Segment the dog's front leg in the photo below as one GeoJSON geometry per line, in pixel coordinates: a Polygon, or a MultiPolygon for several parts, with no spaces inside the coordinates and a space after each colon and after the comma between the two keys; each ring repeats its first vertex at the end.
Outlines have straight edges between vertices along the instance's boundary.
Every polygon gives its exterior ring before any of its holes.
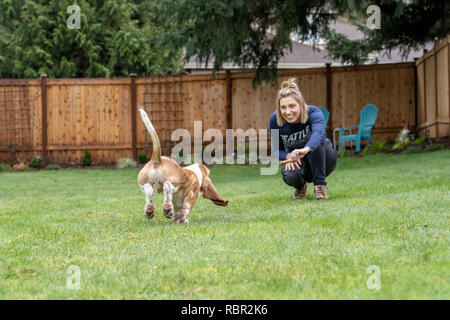
{"type": "Polygon", "coordinates": [[[172,201],[173,193],[175,190],[175,188],[172,183],[171,183],[167,181],[163,184],[163,193],[164,197],[163,210],[164,217],[171,218],[173,214],[173,203],[172,201]]]}
{"type": "Polygon", "coordinates": [[[187,203],[183,203],[183,205],[182,209],[178,212],[176,212],[174,222],[177,223],[187,223],[189,222],[187,218],[187,217],[190,213],[191,209],[190,205],[187,203]]]}
{"type": "Polygon", "coordinates": [[[145,184],[140,186],[141,191],[145,194],[146,199],[145,212],[145,216],[149,219],[153,218],[155,208],[153,200],[154,198],[154,191],[152,185],[148,183],[145,184]]]}
{"type": "Polygon", "coordinates": [[[187,217],[190,213],[198,197],[198,191],[197,193],[190,191],[187,195],[183,201],[182,207],[180,212],[176,213],[174,221],[175,223],[180,222],[188,222],[187,217]]]}

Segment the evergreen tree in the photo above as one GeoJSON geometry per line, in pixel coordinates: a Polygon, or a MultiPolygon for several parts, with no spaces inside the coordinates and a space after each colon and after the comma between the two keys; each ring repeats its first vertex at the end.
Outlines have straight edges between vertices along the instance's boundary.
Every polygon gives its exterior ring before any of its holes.
{"type": "Polygon", "coordinates": [[[167,35],[174,44],[185,49],[185,60],[196,55],[198,62],[207,64],[212,62],[215,71],[220,69],[224,62],[231,62],[243,67],[256,68],[256,83],[263,79],[274,79],[277,64],[285,49],[291,47],[290,34],[295,31],[301,38],[306,39],[319,35],[321,31],[325,29],[329,20],[332,16],[326,0],[169,0],[165,0],[163,18],[169,29],[176,31],[167,35]],[[178,25],[176,29],[169,27],[174,24],[178,25]]]}
{"type": "Polygon", "coordinates": [[[168,43],[157,41],[157,36],[164,30],[162,26],[156,24],[156,18],[160,11],[160,3],[141,0],[128,1],[120,0],[95,0],[91,1],[81,0],[62,0],[58,1],[44,0],[1,0],[0,5],[0,77],[23,78],[36,78],[42,73],[46,73],[51,77],[114,77],[127,76],[131,73],[163,74],[180,72],[182,67],[180,62],[181,50],[173,50],[168,43]],[[69,29],[66,23],[71,14],[66,12],[68,7],[74,4],[80,7],[81,29],[69,29]]]}
{"type": "Polygon", "coordinates": [[[419,50],[434,39],[444,38],[450,30],[450,1],[422,0],[401,1],[397,0],[364,0],[362,1],[338,1],[336,7],[342,13],[347,15],[352,22],[365,34],[364,38],[359,40],[350,40],[345,36],[332,31],[327,31],[323,34],[327,40],[327,49],[331,57],[346,63],[360,64],[366,61],[369,54],[375,51],[390,51],[395,48],[400,50],[405,58],[412,49],[419,50]],[[368,16],[366,12],[369,5],[377,5],[380,9],[380,29],[369,29],[366,24],[368,16]]]}
{"type": "Polygon", "coordinates": [[[207,64],[213,60],[214,70],[220,69],[224,62],[231,62],[243,67],[251,67],[256,69],[256,83],[263,79],[274,79],[277,63],[283,55],[283,50],[291,48],[290,35],[294,31],[301,40],[309,40],[325,36],[329,41],[328,49],[333,57],[355,64],[362,63],[370,52],[391,49],[398,46],[405,53],[412,48],[417,48],[436,37],[444,37],[449,30],[449,1],[423,0],[365,0],[361,1],[341,0],[213,0],[164,0],[165,12],[161,16],[169,27],[176,23],[175,33],[168,34],[174,44],[186,49],[185,59],[196,56],[198,62],[207,64]],[[340,15],[346,15],[361,23],[366,36],[362,41],[350,41],[344,36],[331,32],[328,28],[328,22],[340,15]],[[371,4],[377,4],[381,9],[381,29],[369,30],[363,26],[367,18],[366,9],[371,4]]]}

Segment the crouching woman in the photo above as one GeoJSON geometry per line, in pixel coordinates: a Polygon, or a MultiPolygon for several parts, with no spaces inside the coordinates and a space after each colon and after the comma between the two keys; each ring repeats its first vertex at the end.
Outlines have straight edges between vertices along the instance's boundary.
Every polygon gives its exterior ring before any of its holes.
{"type": "Polygon", "coordinates": [[[324,200],[328,199],[326,177],[335,169],[337,162],[337,152],[334,150],[330,141],[325,134],[325,126],[323,114],[320,108],[306,104],[297,84],[295,77],[283,82],[278,93],[276,110],[272,115],[269,122],[269,126],[270,130],[279,129],[279,146],[278,155],[280,160],[286,160],[291,161],[282,167],[282,174],[283,180],[286,184],[295,188],[293,198],[298,199],[305,198],[307,189],[307,183],[313,182],[314,186],[314,192],[316,200],[324,200]]]}

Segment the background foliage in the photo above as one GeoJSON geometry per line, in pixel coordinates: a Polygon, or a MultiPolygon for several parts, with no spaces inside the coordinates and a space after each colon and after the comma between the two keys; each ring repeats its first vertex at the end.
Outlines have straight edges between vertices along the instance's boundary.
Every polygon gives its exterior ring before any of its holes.
{"type": "Polygon", "coordinates": [[[312,41],[324,38],[328,41],[327,49],[331,57],[352,64],[364,63],[371,52],[398,48],[406,55],[410,49],[420,49],[435,38],[443,38],[450,30],[450,1],[420,0],[403,1],[395,0],[365,0],[361,1],[333,0],[162,0],[155,1],[143,0],[63,0],[59,1],[39,0],[2,0],[0,4],[0,77],[38,77],[40,73],[46,73],[51,77],[104,77],[127,76],[131,73],[165,74],[178,73],[182,70],[182,62],[194,57],[202,64],[212,64],[215,71],[220,69],[226,61],[244,68],[254,68],[256,72],[255,81],[275,79],[277,62],[291,47],[291,34],[295,33],[298,39],[312,41]],[[346,18],[360,27],[366,36],[360,40],[349,40],[344,36],[329,30],[329,22],[340,16],[346,18]],[[381,30],[368,30],[365,24],[368,17],[366,10],[370,4],[377,4],[381,10],[381,30]],[[65,24],[68,18],[67,7],[76,3],[81,9],[81,30],[69,30],[65,24]]]}
{"type": "Polygon", "coordinates": [[[422,0],[402,1],[396,0],[365,0],[361,1],[336,1],[335,5],[340,14],[346,17],[364,33],[364,38],[359,40],[350,40],[344,35],[328,30],[323,33],[327,41],[327,49],[331,57],[340,60],[345,63],[356,64],[364,63],[368,58],[369,54],[376,51],[385,51],[389,53],[394,48],[399,49],[403,56],[407,56],[410,50],[422,50],[426,44],[436,39],[444,38],[450,30],[450,1],[422,0]],[[366,25],[367,18],[366,9],[372,4],[380,6],[381,29],[369,30],[366,25]]]}
{"type": "Polygon", "coordinates": [[[41,0],[5,0],[0,2],[0,77],[7,78],[36,78],[42,73],[46,73],[51,77],[103,77],[126,76],[133,72],[155,74],[178,73],[181,69],[181,52],[166,43],[157,42],[153,39],[162,31],[162,27],[156,24],[156,16],[160,10],[160,2],[137,0],[130,1],[116,0],[95,1],[75,0],[48,1],[41,0]],[[81,8],[81,29],[69,30],[65,22],[71,16],[67,12],[67,7],[74,4],[81,8]]]}
{"type": "Polygon", "coordinates": [[[282,56],[291,48],[291,36],[294,32],[299,40],[315,41],[324,37],[328,43],[327,48],[332,58],[338,59],[345,63],[356,64],[364,63],[371,52],[399,48],[406,57],[410,49],[418,49],[435,38],[445,37],[450,28],[449,14],[450,6],[447,1],[423,0],[402,1],[396,0],[367,0],[359,1],[337,0],[326,1],[318,0],[231,0],[215,0],[211,1],[195,0],[164,0],[163,13],[160,17],[165,20],[168,30],[175,31],[168,36],[175,45],[186,50],[186,60],[194,56],[200,64],[212,63],[214,70],[219,70],[225,62],[231,62],[239,66],[255,68],[256,72],[255,83],[275,78],[277,64],[282,56]],[[339,17],[345,17],[360,28],[366,36],[361,40],[351,40],[329,29],[329,22],[339,17]],[[370,30],[365,26],[369,16],[366,11],[370,4],[379,5],[381,13],[381,29],[370,30]],[[175,23],[177,28],[170,28],[175,23]]]}
{"type": "Polygon", "coordinates": [[[196,56],[198,62],[207,64],[211,62],[215,70],[220,69],[224,62],[231,62],[242,67],[251,67],[256,69],[256,81],[273,78],[276,73],[276,67],[279,60],[283,55],[283,51],[291,46],[290,34],[295,31],[301,39],[305,40],[316,37],[325,29],[329,20],[333,17],[325,0],[252,0],[248,1],[240,0],[215,0],[211,1],[195,0],[165,0],[163,17],[169,29],[172,24],[179,25],[175,32],[170,35],[172,43],[186,50],[186,59],[196,56]]]}

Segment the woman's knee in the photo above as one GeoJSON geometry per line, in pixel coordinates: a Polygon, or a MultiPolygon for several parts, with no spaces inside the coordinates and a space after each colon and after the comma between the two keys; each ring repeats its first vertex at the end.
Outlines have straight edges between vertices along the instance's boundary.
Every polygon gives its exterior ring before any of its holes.
{"type": "Polygon", "coordinates": [[[282,172],[282,176],[283,180],[287,185],[295,187],[299,187],[303,186],[306,182],[301,173],[299,169],[293,170],[286,170],[283,168],[282,172]]]}
{"type": "Polygon", "coordinates": [[[327,156],[326,169],[326,176],[327,176],[332,173],[335,169],[337,165],[337,152],[333,150],[330,156],[327,156]]]}

